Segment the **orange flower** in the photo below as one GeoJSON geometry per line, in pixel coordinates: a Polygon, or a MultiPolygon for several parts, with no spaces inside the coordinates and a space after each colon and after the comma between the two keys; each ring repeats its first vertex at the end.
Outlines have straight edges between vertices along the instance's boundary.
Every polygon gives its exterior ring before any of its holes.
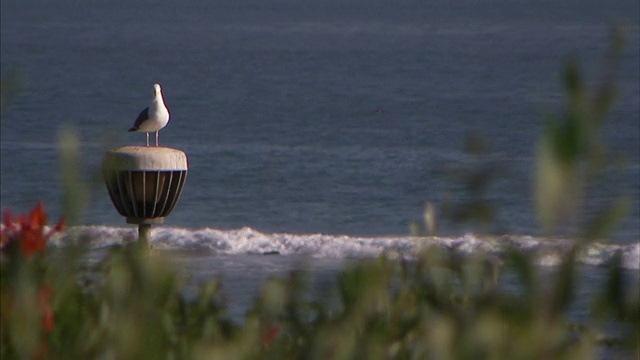
{"type": "Polygon", "coordinates": [[[47,217],[44,211],[43,203],[39,203],[30,213],[28,219],[23,219],[22,228],[22,235],[20,243],[23,253],[27,258],[36,252],[42,252],[46,245],[46,239],[44,235],[44,228],[46,224],[47,217]]]}
{"type": "Polygon", "coordinates": [[[48,231],[46,229],[47,216],[44,210],[44,206],[40,201],[25,219],[23,215],[13,218],[10,212],[6,211],[4,215],[2,232],[0,234],[0,248],[4,247],[13,241],[18,241],[23,254],[28,259],[33,253],[42,252],[45,248],[48,241],[53,234],[61,231],[64,227],[64,221],[61,219],[56,226],[48,231]]]}

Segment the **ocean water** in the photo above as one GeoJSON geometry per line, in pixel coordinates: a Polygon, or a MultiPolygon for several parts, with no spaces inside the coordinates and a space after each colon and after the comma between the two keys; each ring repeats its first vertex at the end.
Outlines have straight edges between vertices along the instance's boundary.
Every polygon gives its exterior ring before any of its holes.
{"type": "Polygon", "coordinates": [[[5,0],[1,4],[1,67],[3,76],[17,73],[20,86],[3,108],[0,138],[0,208],[22,213],[43,200],[53,220],[61,215],[60,165],[57,160],[57,137],[62,127],[75,129],[81,141],[82,174],[93,184],[82,224],[56,240],[56,245],[92,236],[95,250],[135,239],[135,229],[116,213],[100,180],[99,170],[104,152],[121,145],[144,145],[144,134],[125,133],[152,96],[152,83],[161,82],[172,116],[169,125],[160,132],[160,144],[186,151],[191,167],[182,197],[164,225],[153,229],[155,247],[179,254],[177,262],[198,278],[223,274],[232,295],[246,299],[265,277],[303,266],[325,279],[354,259],[389,254],[410,258],[423,241],[465,252],[484,251],[500,254],[508,244],[534,252],[542,266],[556,265],[572,238],[541,236],[531,199],[535,148],[544,115],[560,111],[563,99],[562,69],[568,57],[578,58],[589,85],[596,85],[613,24],[623,24],[627,42],[616,77],[620,96],[602,131],[612,156],[611,175],[599,182],[585,205],[587,216],[621,194],[632,200],[631,213],[612,236],[589,247],[580,259],[587,267],[597,267],[620,250],[626,269],[640,268],[640,6],[637,1],[571,0],[566,1],[462,0],[397,1],[367,0],[196,0],[182,3],[160,0],[142,6],[123,1],[58,2],[5,0]],[[411,223],[421,219],[427,200],[440,207],[446,199],[462,203],[470,200],[451,170],[490,164],[491,183],[485,195],[496,212],[492,227],[481,229],[445,222],[438,237],[420,240],[408,237],[411,223]],[[464,144],[469,134],[484,139],[488,152],[479,160],[465,153],[464,144]]]}

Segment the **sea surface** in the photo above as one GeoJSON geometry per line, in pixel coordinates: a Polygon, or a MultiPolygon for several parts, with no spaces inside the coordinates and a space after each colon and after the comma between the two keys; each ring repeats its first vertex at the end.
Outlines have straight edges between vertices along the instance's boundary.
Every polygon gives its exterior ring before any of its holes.
{"type": "Polygon", "coordinates": [[[534,252],[541,266],[555,266],[574,239],[568,232],[546,236],[540,230],[532,203],[535,150],[545,116],[561,113],[564,98],[563,69],[569,58],[578,59],[587,84],[593,89],[600,81],[613,26],[623,26],[626,42],[617,73],[618,99],[602,130],[610,155],[609,175],[595,182],[584,205],[587,218],[623,194],[631,201],[630,213],[614,233],[590,246],[580,258],[584,266],[596,268],[620,251],[637,284],[640,253],[640,7],[637,0],[518,1],[514,0],[202,0],[179,2],[160,0],[138,5],[125,1],[1,1],[1,63],[4,103],[1,126],[0,208],[20,214],[43,200],[52,220],[61,216],[63,200],[57,140],[62,129],[73,129],[80,138],[81,173],[89,183],[90,194],[81,223],[55,241],[55,246],[92,237],[96,250],[136,239],[135,228],[118,215],[110,202],[99,173],[104,151],[124,145],[144,145],[144,134],[125,132],[151,99],[153,83],[161,83],[172,116],[169,125],[160,132],[160,144],[187,152],[190,168],[184,192],[172,214],[152,234],[157,249],[176,254],[176,263],[195,277],[223,276],[240,314],[265,277],[303,266],[325,281],[355,259],[391,254],[411,258],[425,242],[469,252],[482,251],[499,254],[509,245],[534,252]],[[446,203],[465,204],[477,196],[465,190],[461,169],[482,169],[490,184],[481,196],[490,203],[495,214],[490,224],[481,227],[442,220],[437,237],[410,238],[410,224],[421,221],[426,203],[431,201],[440,216],[446,203]],[[464,150],[468,138],[482,139],[484,154],[475,157],[464,150]],[[14,75],[19,87],[3,88],[14,75]]]}

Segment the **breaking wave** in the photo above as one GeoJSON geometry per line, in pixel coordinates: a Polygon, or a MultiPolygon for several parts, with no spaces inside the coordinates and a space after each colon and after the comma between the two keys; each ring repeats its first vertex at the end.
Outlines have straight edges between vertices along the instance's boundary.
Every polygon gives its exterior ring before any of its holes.
{"type": "MultiPolygon", "coordinates": [[[[364,237],[341,235],[269,233],[264,233],[248,227],[234,230],[221,230],[208,228],[196,229],[158,227],[152,229],[153,247],[159,250],[186,250],[205,251],[217,254],[236,255],[256,254],[305,255],[321,258],[368,258],[386,255],[411,259],[428,245],[451,249],[462,254],[484,253],[499,257],[511,248],[531,254],[540,266],[554,266],[559,264],[563,257],[576,241],[568,239],[555,239],[518,235],[484,236],[469,234],[457,237],[422,237],[400,236],[364,237]]],[[[137,229],[130,227],[88,226],[77,226],[51,239],[50,246],[61,247],[67,244],[85,243],[91,248],[95,249],[128,243],[137,239],[137,229]]],[[[620,245],[612,244],[592,243],[580,250],[579,261],[586,265],[595,266],[604,265],[617,254],[621,254],[623,268],[640,269],[640,242],[634,244],[620,245]]]]}

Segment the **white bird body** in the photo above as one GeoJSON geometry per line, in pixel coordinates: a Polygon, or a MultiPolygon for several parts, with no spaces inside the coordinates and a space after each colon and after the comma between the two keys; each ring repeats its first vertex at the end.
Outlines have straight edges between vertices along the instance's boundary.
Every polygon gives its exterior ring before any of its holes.
{"type": "Polygon", "coordinates": [[[149,146],[149,132],[156,132],[156,146],[158,146],[159,135],[158,134],[159,130],[163,128],[168,124],[170,117],[169,109],[165,105],[160,84],[154,84],[154,97],[149,106],[140,113],[133,126],[128,132],[146,132],[147,138],[147,146],[149,146]]]}

